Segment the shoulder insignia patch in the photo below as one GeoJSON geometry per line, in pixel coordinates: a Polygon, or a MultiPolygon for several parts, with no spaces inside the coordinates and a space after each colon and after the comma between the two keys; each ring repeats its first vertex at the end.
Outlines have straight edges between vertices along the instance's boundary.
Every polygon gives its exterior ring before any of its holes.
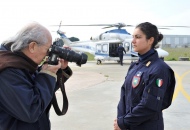
{"type": "Polygon", "coordinates": [[[135,74],[135,75],[132,80],[132,87],[135,88],[139,85],[141,77],[141,76],[143,72],[139,71],[135,74]]]}
{"type": "Polygon", "coordinates": [[[156,85],[159,87],[161,87],[163,84],[163,79],[159,79],[159,77],[156,81],[156,85]]]}
{"type": "Polygon", "coordinates": [[[133,88],[137,87],[140,81],[140,77],[136,76],[134,76],[132,82],[132,86],[133,88]]]}

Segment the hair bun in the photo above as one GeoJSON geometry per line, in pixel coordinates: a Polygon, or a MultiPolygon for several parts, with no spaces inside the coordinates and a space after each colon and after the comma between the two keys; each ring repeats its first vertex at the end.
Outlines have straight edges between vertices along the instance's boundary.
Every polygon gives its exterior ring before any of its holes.
{"type": "Polygon", "coordinates": [[[163,35],[160,33],[158,36],[158,42],[159,42],[163,39],[163,35]]]}

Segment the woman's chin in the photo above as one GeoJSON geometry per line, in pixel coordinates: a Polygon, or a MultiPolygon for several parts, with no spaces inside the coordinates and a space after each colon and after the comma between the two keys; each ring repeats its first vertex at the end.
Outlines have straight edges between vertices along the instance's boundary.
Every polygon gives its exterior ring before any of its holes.
{"type": "Polygon", "coordinates": [[[138,52],[138,49],[134,48],[133,47],[133,51],[138,52]]]}

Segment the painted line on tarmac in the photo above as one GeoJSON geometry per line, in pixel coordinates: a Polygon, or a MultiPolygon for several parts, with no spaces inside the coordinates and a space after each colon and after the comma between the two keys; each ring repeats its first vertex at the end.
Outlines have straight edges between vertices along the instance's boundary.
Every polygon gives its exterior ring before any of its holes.
{"type": "Polygon", "coordinates": [[[185,76],[190,73],[190,71],[188,71],[184,73],[183,72],[182,76],[180,76],[176,73],[175,72],[175,76],[177,80],[177,82],[174,94],[173,99],[174,101],[179,93],[180,91],[186,99],[190,102],[190,96],[185,90],[182,83],[184,83],[182,81],[185,76]]]}

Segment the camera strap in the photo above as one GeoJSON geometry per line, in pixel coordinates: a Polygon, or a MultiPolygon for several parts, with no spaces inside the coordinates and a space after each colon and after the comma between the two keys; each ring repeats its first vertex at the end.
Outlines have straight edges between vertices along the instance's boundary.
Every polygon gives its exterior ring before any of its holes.
{"type": "Polygon", "coordinates": [[[59,88],[61,89],[63,100],[63,104],[62,109],[61,111],[58,105],[55,93],[54,93],[52,101],[53,106],[55,111],[57,115],[62,116],[60,115],[65,115],[68,109],[68,101],[67,96],[65,91],[65,87],[62,75],[62,73],[58,73],[58,78],[57,79],[59,82],[59,88]]]}

